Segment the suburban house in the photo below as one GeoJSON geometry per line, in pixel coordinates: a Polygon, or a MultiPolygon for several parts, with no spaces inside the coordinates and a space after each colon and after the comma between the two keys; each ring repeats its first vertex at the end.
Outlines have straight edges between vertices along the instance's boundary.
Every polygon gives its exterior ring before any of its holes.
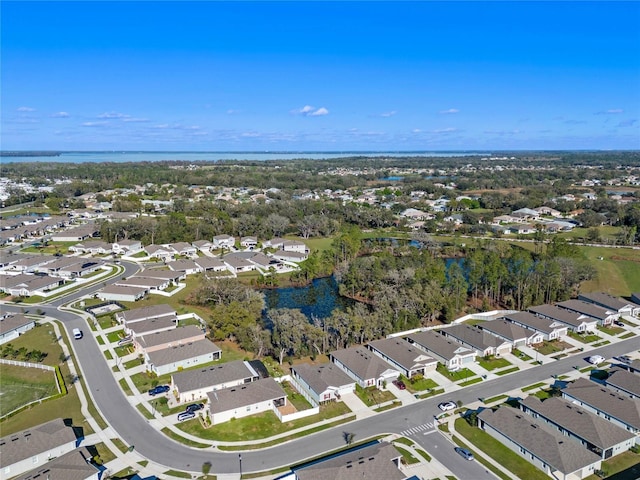
{"type": "Polygon", "coordinates": [[[186,242],[178,242],[170,245],[169,244],[169,248],[173,249],[177,254],[184,256],[193,257],[197,256],[197,248],[190,244],[186,242]]]}
{"type": "Polygon", "coordinates": [[[57,260],[47,264],[40,268],[40,271],[44,271],[50,275],[67,279],[71,279],[91,274],[103,267],[103,260],[97,260],[74,257],[62,257],[57,260]]]}
{"type": "Polygon", "coordinates": [[[191,342],[178,343],[164,349],[145,352],[144,356],[146,368],[159,376],[180,370],[211,362],[220,359],[221,353],[221,349],[211,341],[204,339],[191,342]]]}
{"type": "Polygon", "coordinates": [[[206,240],[198,240],[193,242],[192,241],[192,246],[198,249],[198,250],[202,252],[206,252],[210,251],[214,247],[213,243],[206,240]]]}
{"type": "Polygon", "coordinates": [[[133,309],[116,313],[114,318],[121,323],[132,323],[145,320],[167,316],[170,316],[175,322],[177,313],[169,304],[160,304],[133,309]]]}
{"type": "Polygon", "coordinates": [[[511,342],[506,341],[476,327],[466,324],[459,324],[438,330],[439,333],[453,339],[464,346],[475,349],[478,354],[483,357],[490,356],[502,356],[511,352],[512,346],[511,342]]]}
{"type": "Polygon", "coordinates": [[[171,387],[180,403],[190,402],[206,398],[207,394],[214,391],[241,385],[259,380],[260,375],[253,367],[250,362],[238,360],[203,368],[174,373],[171,377],[171,387]]]}
{"type": "Polygon", "coordinates": [[[194,261],[203,272],[224,272],[229,270],[223,261],[216,257],[208,257],[200,257],[194,260],[194,261]]]}
{"type": "Polygon", "coordinates": [[[317,404],[340,399],[343,394],[355,392],[355,381],[334,363],[329,362],[320,365],[302,364],[295,365],[291,369],[291,377],[296,386],[297,390],[304,396],[317,404]]]}
{"type": "Polygon", "coordinates": [[[61,456],[76,449],[79,443],[72,427],[65,424],[61,417],[19,432],[0,438],[0,450],[2,454],[2,465],[0,469],[0,480],[9,479],[39,467],[53,458],[61,456]]]}
{"type": "Polygon", "coordinates": [[[527,346],[537,344],[543,342],[543,335],[536,331],[527,329],[521,326],[503,319],[497,319],[476,325],[481,329],[503,340],[511,343],[512,348],[519,348],[523,346],[527,346]]]}
{"type": "Polygon", "coordinates": [[[250,271],[255,270],[256,268],[255,264],[246,259],[241,256],[239,256],[235,253],[231,253],[224,256],[222,260],[229,270],[233,273],[238,273],[250,271]]]}
{"type": "Polygon", "coordinates": [[[179,344],[193,342],[205,339],[205,332],[200,328],[194,325],[190,325],[182,327],[177,327],[173,329],[140,336],[133,338],[133,346],[140,352],[145,353],[172,347],[179,344]]]}
{"type": "Polygon", "coordinates": [[[561,323],[567,326],[568,330],[582,333],[590,331],[595,331],[598,325],[598,321],[591,317],[573,312],[550,304],[545,304],[537,306],[531,307],[528,310],[535,315],[561,323]]]}
{"type": "Polygon", "coordinates": [[[85,254],[98,255],[104,255],[112,253],[112,245],[106,242],[99,240],[88,240],[69,247],[69,251],[85,254]]]}
{"type": "Polygon", "coordinates": [[[626,301],[620,297],[616,297],[606,293],[600,292],[596,292],[592,293],[578,294],[578,299],[588,303],[592,303],[606,309],[617,312],[621,315],[634,316],[640,316],[640,305],[626,301]]]}
{"type": "Polygon", "coordinates": [[[137,240],[131,240],[127,239],[112,243],[112,251],[114,254],[129,255],[133,255],[144,250],[141,242],[137,240]]]}
{"type": "Polygon", "coordinates": [[[522,411],[556,429],[564,435],[580,443],[588,450],[600,456],[604,460],[628,450],[635,444],[636,436],[632,433],[579,406],[559,397],[552,397],[542,401],[534,396],[529,396],[520,401],[522,411]]]}
{"type": "Polygon", "coordinates": [[[20,255],[18,259],[9,265],[8,270],[17,271],[24,273],[32,273],[37,271],[45,265],[54,261],[58,258],[52,255],[32,255],[24,256],[20,255]]]}
{"type": "Polygon", "coordinates": [[[209,413],[212,425],[219,424],[235,418],[241,418],[265,411],[274,410],[287,404],[287,395],[278,382],[271,378],[265,378],[248,383],[207,393],[208,401],[205,407],[209,413]]]}
{"type": "Polygon", "coordinates": [[[249,248],[252,249],[256,247],[258,243],[258,241],[256,237],[252,236],[244,236],[246,237],[241,237],[240,241],[240,245],[245,248],[249,248]]]}
{"type": "Polygon", "coordinates": [[[636,399],[640,399],[640,376],[626,370],[616,368],[609,371],[609,377],[605,380],[605,384],[610,388],[618,393],[624,394],[636,399]]]}
{"type": "Polygon", "coordinates": [[[181,271],[185,273],[185,275],[190,275],[202,272],[203,270],[194,260],[188,259],[181,259],[174,261],[168,262],[167,265],[171,270],[176,271],[181,271]]]}
{"type": "Polygon", "coordinates": [[[455,370],[465,366],[465,364],[474,362],[476,357],[476,352],[457,343],[434,331],[428,330],[426,331],[414,333],[407,336],[405,339],[415,346],[431,355],[450,370],[455,370]]]}
{"type": "Polygon", "coordinates": [[[213,243],[214,249],[226,248],[229,249],[235,246],[235,238],[232,236],[222,234],[224,235],[213,236],[213,243]]]}
{"type": "Polygon", "coordinates": [[[599,325],[604,326],[613,324],[613,322],[618,320],[621,314],[616,311],[601,307],[595,304],[586,302],[579,300],[568,300],[566,301],[557,303],[557,306],[570,311],[596,319],[599,325]]]}
{"type": "Polygon", "coordinates": [[[401,372],[405,377],[410,378],[418,374],[425,376],[428,372],[435,371],[437,366],[438,361],[427,355],[422,351],[403,339],[398,337],[389,338],[368,342],[367,346],[371,351],[401,372]]]}
{"type": "Polygon", "coordinates": [[[82,225],[52,234],[51,241],[58,242],[62,242],[83,241],[91,237],[97,236],[100,230],[99,226],[95,224],[89,224],[85,225],[82,225]]]}
{"type": "Polygon", "coordinates": [[[640,433],[640,399],[631,398],[625,395],[621,395],[599,384],[583,378],[579,378],[562,389],[562,396],[572,402],[581,406],[587,410],[593,412],[637,435],[640,433]]]}
{"type": "Polygon", "coordinates": [[[284,240],[281,245],[281,249],[287,252],[308,253],[309,249],[305,243],[297,240],[284,240]]]}
{"type": "Polygon", "coordinates": [[[329,356],[332,362],[344,371],[362,387],[365,388],[370,386],[381,387],[387,382],[394,380],[400,375],[400,371],[393,368],[386,362],[364,347],[359,346],[331,352],[329,356]]]}
{"type": "Polygon", "coordinates": [[[144,298],[144,297],[148,291],[148,288],[117,285],[108,285],[96,293],[97,297],[104,301],[115,301],[134,302],[144,298]]]}
{"type": "Polygon", "coordinates": [[[520,224],[522,225],[517,225],[509,226],[509,230],[514,234],[522,234],[520,235],[532,234],[536,232],[536,226],[531,224],[520,224]]]}
{"type": "Polygon", "coordinates": [[[24,333],[35,327],[35,319],[29,318],[22,314],[16,314],[14,315],[7,315],[0,317],[0,344],[6,343],[18,337],[24,333]]]}
{"type": "Polygon", "coordinates": [[[146,269],[139,275],[149,278],[164,279],[174,284],[178,284],[179,281],[186,279],[186,274],[182,271],[178,271],[155,269],[146,269]]]}
{"type": "Polygon", "coordinates": [[[151,293],[152,292],[162,291],[170,286],[170,282],[165,279],[153,278],[135,275],[125,280],[119,280],[115,282],[115,285],[127,287],[133,287],[142,288],[146,290],[151,293]]]}
{"type": "Polygon", "coordinates": [[[295,480],[332,480],[369,479],[402,480],[408,477],[399,469],[402,455],[392,444],[383,441],[360,448],[355,448],[347,452],[332,456],[327,459],[316,462],[294,469],[295,480]]]}
{"type": "Polygon", "coordinates": [[[81,448],[77,448],[58,457],[53,458],[44,464],[35,468],[24,474],[14,477],[12,480],[91,480],[100,480],[102,472],[99,468],[92,463],[93,456],[87,448],[81,448]]]}
{"type": "Polygon", "coordinates": [[[273,254],[274,258],[282,261],[289,262],[298,263],[308,259],[309,256],[308,252],[302,253],[294,251],[289,251],[279,250],[273,254]]]}
{"type": "Polygon", "coordinates": [[[263,243],[263,247],[265,248],[282,249],[283,244],[285,241],[285,239],[277,237],[275,237],[271,239],[264,242],[263,243]]]}
{"type": "Polygon", "coordinates": [[[144,250],[150,258],[157,258],[165,262],[173,260],[174,255],[176,252],[172,249],[161,245],[157,245],[151,244],[152,245],[145,246],[144,250]]]}
{"type": "Polygon", "coordinates": [[[601,466],[601,457],[585,448],[577,442],[567,441],[567,436],[516,409],[508,407],[501,407],[496,410],[486,409],[478,414],[478,426],[513,451],[553,478],[560,480],[582,479],[594,474],[601,466]]]}
{"type": "Polygon", "coordinates": [[[567,335],[568,327],[567,325],[551,319],[542,317],[529,312],[522,311],[505,315],[504,319],[522,327],[530,331],[539,333],[545,341],[555,340],[567,335]]]}
{"type": "Polygon", "coordinates": [[[40,275],[20,274],[15,276],[3,275],[0,276],[0,291],[12,296],[22,296],[27,297],[35,295],[46,296],[48,292],[63,284],[64,281],[58,277],[51,277],[47,275],[40,275]]]}

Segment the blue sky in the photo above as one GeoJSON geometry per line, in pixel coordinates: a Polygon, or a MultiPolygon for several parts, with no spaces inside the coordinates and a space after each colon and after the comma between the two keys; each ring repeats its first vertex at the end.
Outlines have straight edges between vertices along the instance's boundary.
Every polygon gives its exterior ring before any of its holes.
{"type": "Polygon", "coordinates": [[[1,1],[1,148],[27,150],[204,150],[213,151],[322,150],[639,149],[640,140],[640,2],[418,2],[301,2],[211,2],[125,1],[17,2],[1,1]]]}

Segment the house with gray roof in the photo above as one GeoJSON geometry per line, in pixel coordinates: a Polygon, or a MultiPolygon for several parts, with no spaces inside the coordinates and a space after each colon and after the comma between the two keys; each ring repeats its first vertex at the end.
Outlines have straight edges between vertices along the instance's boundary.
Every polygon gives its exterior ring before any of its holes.
{"type": "Polygon", "coordinates": [[[179,344],[192,342],[205,339],[205,333],[203,329],[195,325],[187,325],[145,335],[135,337],[133,340],[133,345],[139,352],[144,353],[171,347],[179,344]]]}
{"type": "Polygon", "coordinates": [[[131,335],[135,338],[139,336],[152,334],[155,333],[175,329],[177,325],[177,317],[163,316],[164,317],[151,318],[144,320],[124,324],[124,330],[127,335],[131,335]]]}
{"type": "Polygon", "coordinates": [[[301,262],[309,258],[309,252],[300,253],[302,252],[292,251],[279,250],[273,254],[274,258],[279,260],[288,262],[297,263],[301,262]]]}
{"type": "Polygon", "coordinates": [[[174,250],[177,254],[190,257],[197,256],[197,248],[190,244],[186,242],[178,242],[170,245],[168,247],[174,250]]]}
{"type": "Polygon", "coordinates": [[[334,363],[330,362],[318,365],[304,364],[300,364],[296,365],[291,368],[291,377],[296,386],[297,390],[313,403],[317,404],[340,399],[342,395],[354,392],[356,381],[348,375],[334,363]]]}
{"type": "Polygon", "coordinates": [[[180,403],[186,402],[190,402],[206,398],[207,393],[214,391],[245,384],[258,380],[260,375],[249,362],[238,360],[216,365],[174,373],[171,375],[171,386],[177,397],[180,403]]]}
{"type": "Polygon", "coordinates": [[[157,258],[165,262],[173,260],[174,254],[176,254],[175,250],[171,248],[160,245],[150,244],[152,245],[145,246],[144,249],[148,256],[153,258],[157,258]]]}
{"type": "Polygon", "coordinates": [[[432,330],[428,330],[411,334],[405,337],[411,344],[431,355],[450,370],[455,370],[475,361],[476,353],[474,349],[467,348],[456,342],[432,330]]]}
{"type": "Polygon", "coordinates": [[[193,261],[200,267],[202,271],[207,272],[221,272],[228,271],[227,267],[223,261],[216,257],[199,257],[193,261]]]}
{"type": "Polygon", "coordinates": [[[496,319],[498,320],[487,321],[477,325],[477,327],[511,344],[512,348],[519,348],[523,346],[527,346],[543,342],[543,335],[535,331],[526,329],[521,326],[503,319],[496,319]]]}
{"type": "Polygon", "coordinates": [[[208,400],[205,407],[209,413],[212,425],[219,424],[235,418],[241,418],[266,411],[272,411],[287,404],[287,395],[278,382],[271,378],[265,378],[248,383],[224,389],[212,391],[207,394],[208,400]]]}
{"type": "Polygon", "coordinates": [[[58,277],[53,277],[46,275],[18,274],[14,276],[4,275],[0,275],[0,291],[13,296],[23,296],[27,297],[35,295],[43,296],[47,296],[48,292],[63,284],[64,280],[58,277]]]}
{"type": "Polygon", "coordinates": [[[365,347],[358,346],[345,349],[334,351],[329,354],[331,361],[344,371],[362,387],[365,388],[371,386],[382,387],[385,383],[397,379],[401,372],[393,367],[365,347]]]}
{"type": "Polygon", "coordinates": [[[605,381],[606,386],[619,393],[627,395],[633,398],[640,399],[640,376],[624,369],[617,368],[610,370],[608,378],[605,381]]]}
{"type": "Polygon", "coordinates": [[[567,399],[637,435],[640,434],[640,399],[632,398],[626,395],[622,395],[595,382],[583,378],[579,378],[562,389],[562,396],[567,399]]]}
{"type": "Polygon", "coordinates": [[[21,255],[18,260],[14,261],[9,265],[8,270],[13,271],[18,271],[24,273],[32,273],[38,271],[41,267],[58,259],[59,258],[52,255],[21,255]]]}
{"type": "Polygon", "coordinates": [[[387,442],[379,442],[362,448],[355,448],[347,452],[332,456],[327,459],[316,462],[294,469],[295,480],[344,480],[369,479],[402,480],[408,477],[399,469],[401,462],[401,454],[393,445],[387,442]]]}
{"type": "Polygon", "coordinates": [[[543,304],[545,305],[534,306],[529,308],[529,312],[541,317],[556,321],[566,325],[569,331],[573,331],[582,333],[596,330],[599,322],[595,319],[589,316],[581,314],[549,304],[543,304]]]}
{"type": "Polygon", "coordinates": [[[168,280],[164,279],[147,277],[140,275],[141,276],[135,275],[124,280],[119,280],[114,284],[119,286],[143,288],[147,290],[149,293],[161,291],[169,287],[170,283],[168,280]]]}
{"type": "Polygon", "coordinates": [[[203,252],[207,252],[211,250],[214,247],[213,242],[211,242],[207,240],[199,240],[192,242],[192,246],[203,252]]]}
{"type": "Polygon", "coordinates": [[[534,396],[529,396],[519,402],[522,411],[541,421],[545,422],[566,436],[580,443],[584,447],[600,456],[604,460],[628,450],[636,443],[636,436],[632,433],[579,406],[559,397],[552,397],[542,401],[534,396]]]}
{"type": "Polygon", "coordinates": [[[476,350],[479,355],[484,357],[489,356],[501,356],[510,353],[512,348],[511,343],[495,336],[486,331],[484,331],[477,327],[466,324],[457,324],[449,327],[440,329],[439,333],[445,336],[453,339],[462,345],[476,350]]]}
{"type": "Polygon", "coordinates": [[[18,337],[29,330],[35,327],[35,319],[29,318],[22,314],[17,314],[15,315],[8,315],[0,317],[0,345],[8,342],[18,337]]]}
{"type": "Polygon", "coordinates": [[[235,246],[235,237],[228,235],[224,234],[222,235],[218,235],[213,237],[213,244],[215,249],[225,248],[229,249],[235,246]]]}
{"type": "Polygon", "coordinates": [[[174,308],[167,304],[161,304],[138,308],[116,313],[115,316],[116,320],[121,323],[129,323],[167,316],[173,317],[175,321],[177,313],[174,308]]]}
{"type": "Polygon", "coordinates": [[[190,275],[202,272],[204,270],[194,260],[190,259],[181,259],[169,262],[168,261],[167,265],[171,270],[176,271],[183,271],[186,275],[190,275]]]}
{"type": "Polygon", "coordinates": [[[27,473],[13,478],[12,480],[99,480],[101,474],[101,470],[91,462],[93,457],[88,448],[78,448],[52,459],[46,463],[31,470],[27,473]]]}
{"type": "Polygon", "coordinates": [[[395,368],[401,371],[402,374],[408,378],[418,374],[425,376],[429,372],[436,370],[438,361],[413,345],[404,339],[399,337],[393,337],[370,342],[366,345],[370,350],[395,368]]]}
{"type": "Polygon", "coordinates": [[[230,253],[225,255],[221,259],[232,273],[239,273],[244,272],[251,271],[256,269],[256,265],[237,253],[230,253]]]}
{"type": "Polygon", "coordinates": [[[149,278],[165,279],[177,285],[179,281],[186,279],[186,273],[183,271],[175,271],[154,268],[150,269],[146,269],[139,275],[149,278]]]}
{"type": "Polygon", "coordinates": [[[221,349],[211,341],[205,339],[190,342],[175,344],[170,347],[164,349],[145,352],[144,356],[146,368],[159,376],[180,370],[211,362],[220,359],[221,353],[221,349]]]}
{"type": "Polygon", "coordinates": [[[553,428],[516,409],[508,407],[501,407],[496,410],[486,409],[478,414],[478,426],[507,447],[553,478],[561,480],[583,479],[593,474],[601,468],[601,457],[585,448],[577,442],[572,441],[553,428]]]}
{"type": "Polygon", "coordinates": [[[593,303],[589,303],[581,300],[568,300],[566,301],[557,303],[558,307],[583,315],[596,319],[599,325],[604,326],[610,325],[619,319],[620,315],[617,311],[602,307],[593,303]]]}
{"type": "Polygon", "coordinates": [[[583,293],[578,295],[578,299],[590,303],[597,305],[606,309],[620,313],[620,315],[636,316],[640,316],[640,305],[632,302],[627,301],[620,297],[616,297],[607,293],[601,292],[593,292],[589,293],[583,293]]]}
{"type": "Polygon", "coordinates": [[[96,293],[97,297],[104,301],[133,302],[140,300],[148,293],[149,289],[145,287],[123,286],[114,284],[112,285],[108,285],[96,293]]]}
{"type": "Polygon", "coordinates": [[[61,417],[47,422],[0,438],[0,480],[12,478],[45,464],[52,458],[61,456],[75,449],[79,443],[72,428],[66,425],[61,417]]]}
{"type": "Polygon", "coordinates": [[[562,338],[562,337],[567,335],[568,329],[567,325],[554,320],[536,315],[530,312],[522,311],[505,315],[503,318],[508,321],[520,326],[530,331],[540,333],[544,341],[549,341],[562,338]]]}

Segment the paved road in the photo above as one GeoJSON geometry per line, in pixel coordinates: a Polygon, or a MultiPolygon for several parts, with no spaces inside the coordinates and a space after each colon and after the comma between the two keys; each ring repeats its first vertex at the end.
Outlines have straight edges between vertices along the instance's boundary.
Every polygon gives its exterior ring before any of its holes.
{"type": "MultiPolygon", "coordinates": [[[[127,400],[103,357],[93,336],[87,336],[82,340],[74,341],[73,345],[83,377],[96,404],[111,427],[128,445],[134,445],[139,453],[154,462],[177,470],[200,471],[203,463],[212,462],[212,473],[237,473],[239,469],[238,454],[221,452],[214,449],[199,450],[180,445],[154,429],[142,415],[127,400]]],[[[444,398],[440,396],[381,413],[372,417],[313,434],[288,443],[257,451],[247,451],[242,453],[243,472],[270,470],[285,465],[290,465],[345,445],[344,432],[354,433],[356,441],[383,433],[399,433],[409,426],[418,426],[431,421],[439,412],[437,405],[444,398]]],[[[443,397],[468,403],[541,381],[571,371],[574,365],[587,366],[584,358],[570,357],[531,369],[476,384],[443,397]]],[[[633,338],[592,350],[588,354],[600,354],[607,358],[626,353],[637,348],[637,339],[633,338]]],[[[61,320],[69,332],[73,327],[86,328],[85,320],[68,312],[57,311],[53,316],[61,320]]],[[[5,306],[7,311],[19,311],[21,307],[5,306]]],[[[53,313],[51,307],[42,307],[48,313],[53,313]]],[[[450,464],[449,458],[444,458],[446,465],[450,464]]]]}

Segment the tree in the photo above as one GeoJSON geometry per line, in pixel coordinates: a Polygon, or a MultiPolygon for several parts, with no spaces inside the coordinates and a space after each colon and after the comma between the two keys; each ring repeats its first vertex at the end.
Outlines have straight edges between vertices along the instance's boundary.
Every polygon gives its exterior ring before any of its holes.
{"type": "Polygon", "coordinates": [[[269,231],[274,237],[282,236],[286,231],[290,224],[289,218],[283,216],[275,213],[271,213],[264,221],[265,230],[269,231]]]}
{"type": "Polygon", "coordinates": [[[285,355],[295,355],[302,347],[302,341],[304,337],[304,333],[307,328],[308,320],[300,310],[296,309],[276,309],[268,312],[268,317],[272,324],[272,343],[278,350],[279,363],[281,366],[285,355]]]}

